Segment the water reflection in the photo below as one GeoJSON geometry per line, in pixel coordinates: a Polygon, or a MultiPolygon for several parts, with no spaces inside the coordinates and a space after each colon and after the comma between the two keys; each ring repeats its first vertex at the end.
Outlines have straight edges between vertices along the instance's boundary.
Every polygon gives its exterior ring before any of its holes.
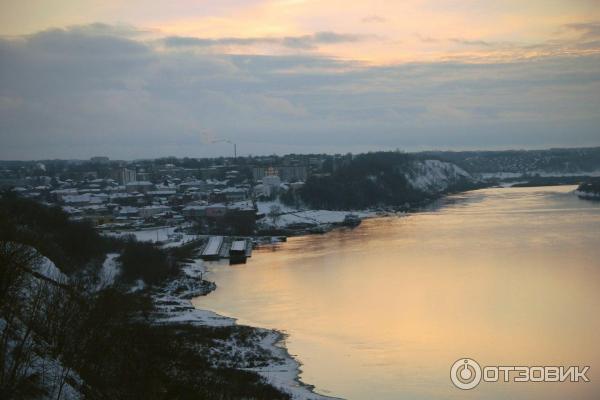
{"type": "Polygon", "coordinates": [[[580,200],[570,193],[573,187],[487,189],[456,195],[427,211],[401,218],[395,217],[366,220],[357,229],[335,231],[325,235],[291,238],[287,243],[258,250],[244,267],[213,266],[210,278],[217,282],[218,290],[195,304],[237,318],[243,323],[286,330],[290,335],[287,347],[304,363],[302,379],[317,386],[318,391],[352,399],[529,398],[598,398],[600,391],[600,348],[596,338],[600,322],[597,311],[600,305],[600,204],[580,200]],[[591,364],[590,384],[487,384],[467,393],[453,388],[448,377],[451,363],[466,355],[486,364],[591,364]]]}

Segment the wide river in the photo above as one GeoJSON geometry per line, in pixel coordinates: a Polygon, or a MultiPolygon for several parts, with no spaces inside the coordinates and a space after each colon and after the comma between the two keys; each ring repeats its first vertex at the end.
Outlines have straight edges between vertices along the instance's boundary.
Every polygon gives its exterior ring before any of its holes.
{"type": "Polygon", "coordinates": [[[239,323],[282,330],[288,333],[287,348],[302,364],[302,381],[315,385],[318,393],[352,399],[600,399],[600,202],[580,200],[572,193],[574,186],[534,188],[499,188],[479,190],[448,197],[429,210],[404,216],[367,219],[358,228],[336,230],[327,234],[290,238],[287,243],[256,250],[246,265],[211,264],[208,278],[217,282],[218,290],[205,297],[193,300],[196,306],[239,319],[239,323]],[[570,366],[590,366],[588,383],[483,383],[467,392],[454,387],[449,379],[452,362],[464,356],[477,360],[481,365],[570,366]]]}

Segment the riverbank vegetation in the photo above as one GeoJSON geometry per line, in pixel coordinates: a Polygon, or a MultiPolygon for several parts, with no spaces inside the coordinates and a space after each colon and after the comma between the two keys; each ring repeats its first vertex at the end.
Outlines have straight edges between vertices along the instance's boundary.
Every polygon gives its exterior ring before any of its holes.
{"type": "Polygon", "coordinates": [[[34,248],[57,265],[66,275],[73,275],[80,279],[93,277],[101,266],[107,253],[118,253],[120,257],[121,271],[120,278],[126,284],[140,279],[149,284],[154,284],[178,273],[177,265],[171,253],[164,251],[151,244],[137,241],[133,238],[120,239],[101,235],[86,221],[71,221],[59,207],[50,207],[32,200],[21,198],[9,192],[0,197],[0,223],[2,227],[0,234],[0,240],[26,244],[34,248]]]}
{"type": "Polygon", "coordinates": [[[578,196],[588,199],[600,200],[600,178],[596,178],[588,181],[579,185],[577,189],[578,196]]]}
{"type": "Polygon", "coordinates": [[[523,175],[531,175],[542,172],[549,174],[553,173],[559,175],[569,174],[576,175],[584,175],[588,172],[600,170],[600,147],[589,147],[585,148],[557,148],[542,150],[509,150],[487,151],[429,151],[417,153],[412,153],[417,157],[423,159],[432,158],[454,163],[470,173],[494,173],[498,174],[505,173],[523,175]]]}
{"type": "MultiPolygon", "coordinates": [[[[0,399],[50,398],[123,399],[239,399],[288,399],[288,395],[270,386],[258,374],[238,369],[226,358],[227,351],[216,352],[232,335],[252,346],[252,335],[242,327],[191,326],[184,324],[156,324],[153,316],[156,310],[149,290],[133,292],[127,282],[140,279],[149,284],[159,284],[177,272],[177,255],[149,245],[103,237],[89,225],[71,221],[58,209],[3,194],[0,206],[0,399]],[[110,287],[98,288],[92,272],[100,268],[108,251],[120,254],[122,281],[110,287]]],[[[268,362],[269,355],[253,360],[258,364],[268,362]]]]}
{"type": "MultiPolygon", "coordinates": [[[[374,207],[402,207],[406,208],[424,203],[439,196],[443,192],[459,191],[472,189],[480,186],[474,181],[466,177],[467,173],[461,170],[466,176],[452,177],[442,191],[431,191],[419,186],[410,180],[411,174],[419,179],[425,179],[436,180],[437,176],[430,177],[426,175],[427,171],[414,171],[419,160],[412,155],[400,152],[376,152],[357,155],[346,162],[331,169],[330,173],[311,176],[300,192],[301,199],[312,208],[339,210],[364,209],[374,207]]],[[[442,163],[435,161],[443,167],[442,163]]]]}

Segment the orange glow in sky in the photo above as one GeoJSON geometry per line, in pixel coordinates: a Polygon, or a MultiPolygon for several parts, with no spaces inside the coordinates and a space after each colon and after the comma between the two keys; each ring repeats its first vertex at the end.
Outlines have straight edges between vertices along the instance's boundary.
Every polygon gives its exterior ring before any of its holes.
{"type": "Polygon", "coordinates": [[[460,59],[473,61],[504,60],[534,56],[597,53],[600,46],[590,44],[584,35],[591,29],[597,31],[600,17],[600,2],[596,0],[503,0],[499,1],[463,0],[354,1],[338,0],[225,0],[217,2],[192,0],[172,1],[159,0],[150,2],[138,0],[122,1],[72,0],[50,1],[4,1],[0,7],[0,33],[7,35],[21,35],[51,28],[93,23],[126,24],[146,31],[147,38],[171,36],[212,39],[216,42],[209,46],[203,45],[201,51],[232,54],[315,54],[363,61],[373,64],[460,59]],[[334,33],[341,36],[311,40],[306,38],[321,32],[334,33]],[[293,38],[300,38],[303,43],[297,44],[293,38]]]}
{"type": "Polygon", "coordinates": [[[126,158],[172,155],[209,156],[213,150],[199,139],[199,132],[208,131],[237,142],[247,155],[295,152],[355,152],[382,149],[418,149],[527,148],[598,145],[600,89],[600,0],[126,0],[1,0],[0,9],[0,159],[97,155],[102,145],[109,156],[126,158]]]}

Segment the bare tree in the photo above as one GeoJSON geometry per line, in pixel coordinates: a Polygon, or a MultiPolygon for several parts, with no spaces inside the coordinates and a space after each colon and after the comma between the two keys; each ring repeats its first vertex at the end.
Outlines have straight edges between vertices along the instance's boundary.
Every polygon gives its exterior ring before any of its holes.
{"type": "Polygon", "coordinates": [[[60,282],[39,272],[39,266],[43,259],[39,252],[29,246],[0,240],[0,397],[9,399],[14,398],[37,398],[41,395],[50,396],[57,399],[62,398],[63,389],[71,373],[71,369],[60,361],[61,355],[65,354],[67,349],[76,348],[77,340],[72,328],[76,319],[80,318],[81,300],[66,282],[60,282]]]}

